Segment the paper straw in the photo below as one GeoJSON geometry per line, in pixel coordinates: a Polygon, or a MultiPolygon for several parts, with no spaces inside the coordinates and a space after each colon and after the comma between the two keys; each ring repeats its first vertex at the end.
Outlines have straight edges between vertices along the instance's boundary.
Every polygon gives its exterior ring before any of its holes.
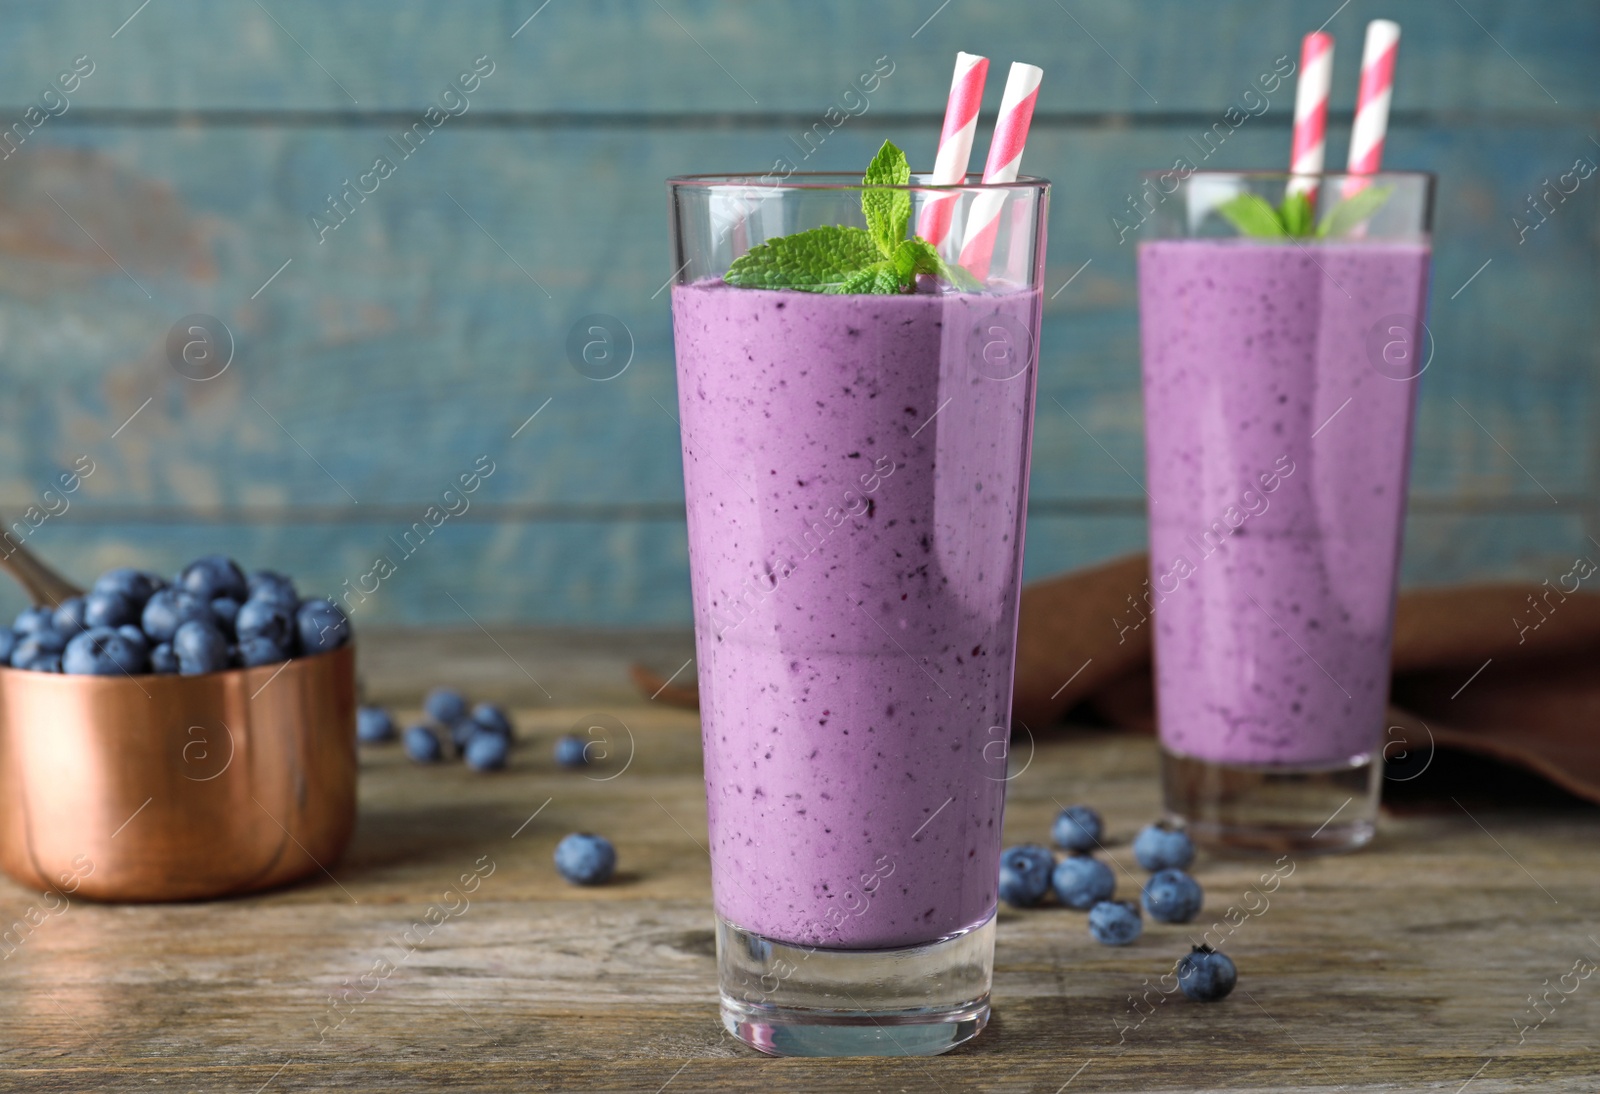
{"type": "MultiPolygon", "coordinates": [[[[1347,172],[1352,175],[1369,175],[1378,171],[1381,163],[1392,93],[1395,63],[1400,33],[1399,24],[1388,20],[1373,20],[1368,24],[1363,52],[1358,100],[1350,144],[1347,172]]],[[[1345,182],[1344,193],[1348,196],[1365,188],[1366,180],[1352,179],[1345,182]]]]}
{"type": "MultiPolygon", "coordinates": [[[[1042,77],[1042,68],[1018,62],[1010,68],[983,178],[985,184],[1009,183],[1016,180],[1042,77]]],[[[981,281],[987,277],[1005,197],[1005,191],[985,190],[973,202],[968,217],[959,262],[981,281]]]]}
{"type": "Polygon", "coordinates": [[[1326,137],[1326,118],[1330,93],[1334,42],[1332,36],[1322,32],[1314,32],[1304,36],[1295,102],[1290,172],[1296,176],[1288,182],[1288,194],[1304,193],[1314,200],[1318,184],[1316,177],[1324,168],[1326,137]]]}
{"type": "MultiPolygon", "coordinates": [[[[934,185],[956,185],[965,181],[989,64],[988,58],[958,51],[942,132],[931,180],[934,185]]],[[[937,248],[943,244],[950,231],[952,218],[960,193],[934,195],[921,210],[918,234],[937,248]]]]}

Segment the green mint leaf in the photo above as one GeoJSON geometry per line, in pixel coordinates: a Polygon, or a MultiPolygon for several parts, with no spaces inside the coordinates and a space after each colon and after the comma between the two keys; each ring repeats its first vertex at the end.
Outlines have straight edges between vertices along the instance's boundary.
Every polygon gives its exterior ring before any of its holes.
{"type": "Polygon", "coordinates": [[[1302,237],[1311,235],[1314,219],[1314,215],[1310,199],[1307,193],[1303,191],[1286,195],[1278,210],[1278,217],[1286,234],[1292,237],[1302,237]]]}
{"type": "Polygon", "coordinates": [[[891,261],[879,261],[852,274],[836,287],[829,288],[827,292],[841,294],[873,294],[886,295],[901,292],[902,279],[891,261]]]}
{"type": "Polygon", "coordinates": [[[906,187],[910,181],[909,164],[903,152],[886,140],[867,169],[863,179],[862,206],[870,234],[877,243],[883,257],[890,257],[901,241],[905,240],[910,219],[911,201],[909,192],[903,189],[875,189],[875,187],[906,187]]]}
{"type": "Polygon", "coordinates": [[[1316,230],[1317,238],[1337,238],[1346,234],[1371,217],[1389,199],[1393,186],[1368,186],[1328,210],[1316,230]]]}
{"type": "Polygon", "coordinates": [[[883,257],[879,246],[870,233],[860,228],[841,226],[826,226],[771,239],[754,247],[734,261],[724,279],[729,285],[773,289],[786,288],[816,292],[835,291],[853,275],[871,265],[881,262],[883,257]]]}
{"type": "Polygon", "coordinates": [[[973,292],[981,290],[981,284],[964,267],[949,265],[940,257],[936,249],[921,237],[917,236],[900,244],[896,250],[893,260],[897,271],[901,271],[905,285],[913,285],[916,274],[929,274],[943,279],[959,290],[973,292]]]}
{"type": "Polygon", "coordinates": [[[1252,193],[1242,193],[1216,207],[1216,211],[1236,227],[1242,235],[1257,237],[1282,237],[1286,234],[1278,213],[1266,200],[1252,193]]]}

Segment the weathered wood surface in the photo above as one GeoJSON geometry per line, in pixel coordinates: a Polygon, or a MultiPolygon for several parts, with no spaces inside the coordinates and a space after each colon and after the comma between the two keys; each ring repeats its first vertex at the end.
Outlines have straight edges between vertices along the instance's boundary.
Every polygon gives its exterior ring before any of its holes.
{"type": "MultiPolygon", "coordinates": [[[[1473,798],[1385,818],[1373,848],[1347,858],[1299,859],[1274,893],[1257,897],[1263,862],[1202,859],[1195,871],[1208,891],[1205,915],[1242,971],[1235,996],[1214,1007],[1144,995],[1202,928],[1150,926],[1135,946],[1111,950],[1089,940],[1081,915],[1057,909],[1001,913],[993,1026],[973,1044],[937,1060],[771,1061],[733,1042],[718,1025],[696,719],[627,697],[620,662],[645,655],[669,672],[684,649],[684,635],[633,636],[607,650],[597,639],[507,632],[486,636],[369,637],[362,658],[369,692],[409,698],[428,682],[470,676],[479,692],[519,698],[520,743],[508,773],[479,777],[460,767],[416,768],[392,746],[363,751],[361,819],[352,849],[328,876],[285,892],[202,905],[115,907],[75,903],[33,930],[0,964],[0,1089],[37,1091],[566,1090],[984,1091],[993,1092],[1263,1090],[1593,1091],[1600,1030],[1600,977],[1559,979],[1581,960],[1600,961],[1600,812],[1588,807],[1493,807],[1473,798]],[[549,862],[554,842],[574,829],[602,830],[618,843],[622,871],[615,885],[586,891],[561,883],[549,862]],[[634,741],[589,778],[552,767],[551,740],[597,711],[622,719],[634,741]],[[401,965],[358,1001],[330,1009],[329,996],[383,958],[401,965]],[[448,888],[494,864],[466,904],[448,888]],[[403,964],[393,939],[414,926],[415,951],[403,964]],[[530,685],[513,660],[550,683],[554,702],[530,685]],[[429,907],[460,909],[428,930],[429,907]]],[[[1059,802],[1088,801],[1104,810],[1124,892],[1138,871],[1126,844],[1157,807],[1151,742],[1103,732],[1071,731],[1039,741],[1032,762],[1011,781],[1008,840],[1041,839],[1059,802]]],[[[12,923],[41,898],[0,881],[0,919],[12,923]]]]}
{"type": "MultiPolygon", "coordinates": [[[[766,167],[783,155],[808,168],[858,170],[886,136],[928,159],[955,49],[1039,61],[1048,72],[1026,166],[1055,180],[1028,566],[1037,576],[1137,547],[1142,535],[1142,448],[1132,250],[1112,229],[1140,172],[1184,155],[1302,33],[1327,19],[1340,44],[1335,102],[1350,104],[1363,22],[1384,13],[1406,25],[1387,163],[1441,175],[1432,327],[1439,349],[1422,390],[1406,580],[1549,576],[1600,530],[1600,453],[1595,446],[1600,213],[1591,176],[1519,244],[1512,218],[1581,156],[1600,163],[1593,137],[1600,10],[1589,4],[1327,2],[938,4],[937,0],[737,4],[699,0],[348,3],[163,1],[146,6],[6,4],[0,68],[0,123],[11,125],[80,54],[96,69],[0,166],[0,516],[19,513],[82,454],[98,469],[37,542],[81,577],[124,561],[171,570],[204,544],[291,571],[320,591],[354,578],[480,454],[498,465],[480,493],[369,605],[370,619],[456,624],[463,608],[485,621],[680,626],[689,614],[672,378],[664,177],[686,171],[766,167]],[[321,244],[309,221],[480,54],[495,72],[321,244]],[[164,344],[176,321],[196,312],[224,320],[237,343],[230,370],[202,384],[176,374],[164,344]],[[571,369],[563,345],[576,319],[613,314],[631,330],[635,359],[623,376],[598,384],[571,369]],[[795,143],[880,55],[896,69],[808,160],[795,143]]],[[[1284,162],[1292,88],[1282,86],[1204,165],[1268,166],[1284,162]]],[[[1348,122],[1335,116],[1329,162],[1341,161],[1348,122]]]]}

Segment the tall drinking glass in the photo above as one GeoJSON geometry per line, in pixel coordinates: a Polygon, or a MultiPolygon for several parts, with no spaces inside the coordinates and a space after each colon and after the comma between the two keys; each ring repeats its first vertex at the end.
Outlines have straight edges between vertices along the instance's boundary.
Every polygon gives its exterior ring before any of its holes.
{"type": "Polygon", "coordinates": [[[736,258],[770,238],[830,225],[864,225],[860,178],[799,174],[789,179],[705,175],[669,181],[676,273],[672,298],[723,1024],[739,1038],[768,1053],[792,1055],[934,1054],[976,1035],[988,1020],[1000,839],[1044,262],[1047,182],[936,187],[913,175],[914,205],[939,197],[953,205],[957,232],[975,200],[1001,206],[989,275],[974,292],[922,277],[914,291],[876,295],[733,287],[722,280],[736,258]]]}
{"type": "Polygon", "coordinates": [[[1152,617],[1165,810],[1203,842],[1261,849],[1348,850],[1371,840],[1378,806],[1394,611],[1417,385],[1431,353],[1424,323],[1430,275],[1431,175],[1303,176],[1198,172],[1181,179],[1168,171],[1145,182],[1151,213],[1138,254],[1151,551],[1149,584],[1135,618],[1152,617]],[[1260,232],[1289,188],[1310,188],[1317,231],[1297,236],[1244,235],[1238,223],[1260,232]]]}

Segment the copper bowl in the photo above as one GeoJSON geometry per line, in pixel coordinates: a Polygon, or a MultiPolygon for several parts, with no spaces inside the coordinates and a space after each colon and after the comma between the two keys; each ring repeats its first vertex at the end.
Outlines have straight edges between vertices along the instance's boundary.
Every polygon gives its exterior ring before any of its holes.
{"type": "Polygon", "coordinates": [[[0,868],[22,885],[105,901],[171,901],[204,899],[270,888],[324,870],[339,858],[354,831],[356,776],[354,647],[348,644],[334,651],[269,665],[200,675],[73,676],[0,667],[0,868]]]}

